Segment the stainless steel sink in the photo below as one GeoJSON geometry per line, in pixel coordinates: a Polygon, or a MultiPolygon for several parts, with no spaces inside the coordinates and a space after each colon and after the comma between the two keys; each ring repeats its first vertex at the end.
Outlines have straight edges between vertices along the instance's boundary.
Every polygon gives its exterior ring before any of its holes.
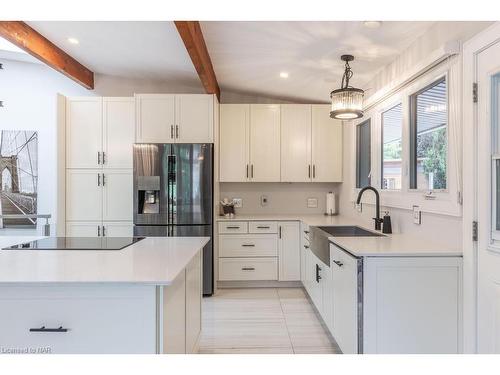
{"type": "Polygon", "coordinates": [[[322,230],[334,237],[381,237],[385,235],[379,233],[373,232],[357,226],[321,226],[317,228],[322,230]]]}

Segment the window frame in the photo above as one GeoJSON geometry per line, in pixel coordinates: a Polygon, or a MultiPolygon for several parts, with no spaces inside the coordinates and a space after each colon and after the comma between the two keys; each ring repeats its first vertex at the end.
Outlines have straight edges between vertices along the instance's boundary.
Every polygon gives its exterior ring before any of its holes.
{"type": "Polygon", "coordinates": [[[380,168],[380,173],[379,186],[381,191],[389,192],[393,191],[395,192],[399,192],[403,191],[404,187],[404,140],[404,107],[403,102],[400,97],[398,101],[393,102],[389,105],[380,110],[379,114],[380,116],[380,168]],[[401,104],[402,119],[401,117],[401,189],[392,189],[384,188],[383,186],[384,172],[383,174],[384,166],[384,124],[383,117],[385,113],[393,109],[401,104]]]}
{"type": "Polygon", "coordinates": [[[408,146],[409,153],[408,164],[408,191],[432,193],[449,191],[449,180],[450,160],[449,156],[450,152],[449,141],[449,137],[450,133],[449,128],[449,113],[450,103],[448,74],[445,73],[416,91],[412,92],[408,94],[409,114],[409,118],[408,129],[409,133],[408,146]],[[447,106],[446,111],[446,189],[421,189],[417,188],[417,143],[417,114],[416,103],[418,95],[441,83],[445,81],[446,87],[445,93],[446,97],[445,101],[447,106]]]}
{"type": "Polygon", "coordinates": [[[355,186],[357,189],[361,189],[360,182],[360,173],[359,169],[360,163],[360,139],[359,135],[361,126],[362,126],[368,123],[369,135],[369,147],[368,151],[369,163],[368,186],[372,186],[373,177],[372,174],[373,167],[372,160],[372,154],[371,156],[372,148],[372,121],[370,116],[355,125],[356,127],[356,141],[355,139],[356,144],[355,177],[355,186]]]}

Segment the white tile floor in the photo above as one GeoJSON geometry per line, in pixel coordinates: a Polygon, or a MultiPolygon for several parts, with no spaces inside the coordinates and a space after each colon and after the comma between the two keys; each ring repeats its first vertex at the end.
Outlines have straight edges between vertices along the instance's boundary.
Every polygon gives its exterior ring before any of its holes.
{"type": "Polygon", "coordinates": [[[208,354],[257,354],[261,353],[278,354],[297,354],[304,353],[311,354],[340,353],[339,348],[324,326],[302,288],[260,288],[258,289],[220,289],[215,296],[203,299],[203,319],[199,353],[208,354]]]}

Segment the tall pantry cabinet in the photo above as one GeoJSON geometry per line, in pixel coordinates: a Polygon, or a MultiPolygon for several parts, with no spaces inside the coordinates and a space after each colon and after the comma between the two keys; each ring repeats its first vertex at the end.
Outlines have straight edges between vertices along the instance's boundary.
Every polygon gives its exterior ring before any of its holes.
{"type": "Polygon", "coordinates": [[[66,107],[66,236],[129,236],[133,235],[132,212],[133,181],[132,148],[135,139],[135,99],[126,97],[77,97],[67,98],[66,107]]]}

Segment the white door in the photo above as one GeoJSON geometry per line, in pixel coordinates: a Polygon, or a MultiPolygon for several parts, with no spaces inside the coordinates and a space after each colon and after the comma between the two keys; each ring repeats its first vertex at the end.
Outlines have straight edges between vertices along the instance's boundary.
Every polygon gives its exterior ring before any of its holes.
{"type": "Polygon", "coordinates": [[[301,256],[300,247],[300,222],[296,221],[289,222],[279,222],[279,240],[278,244],[279,248],[279,281],[296,281],[300,280],[300,260],[301,256]]]}
{"type": "Polygon", "coordinates": [[[97,237],[102,236],[102,226],[100,221],[96,222],[66,222],[66,237],[97,237]]]}
{"type": "Polygon", "coordinates": [[[213,111],[214,101],[214,96],[206,94],[189,94],[185,95],[176,95],[175,130],[175,143],[213,143],[213,131],[214,115],[213,111]]]}
{"type": "Polygon", "coordinates": [[[342,121],[329,118],[330,105],[312,105],[312,148],[313,182],[342,182],[342,121]]]}
{"type": "Polygon", "coordinates": [[[252,181],[257,182],[280,182],[280,177],[280,105],[256,104],[250,106],[250,176],[252,181]]]}
{"type": "Polygon", "coordinates": [[[307,182],[311,181],[312,172],[311,157],[311,105],[295,104],[281,105],[281,182],[307,182]]]}
{"type": "Polygon", "coordinates": [[[103,220],[112,221],[132,221],[133,217],[133,175],[132,170],[105,170],[102,174],[103,200],[103,220]]]}
{"type": "Polygon", "coordinates": [[[71,221],[100,221],[102,218],[102,170],[88,170],[82,169],[80,170],[70,169],[66,171],[66,220],[71,221]]]}
{"type": "Polygon", "coordinates": [[[224,104],[220,106],[220,146],[219,167],[220,165],[219,176],[221,182],[244,182],[248,180],[249,176],[249,136],[250,106],[247,104],[224,104]]]}
{"type": "Polygon", "coordinates": [[[66,109],[66,168],[99,168],[101,164],[102,138],[102,99],[93,97],[80,97],[76,98],[68,98],[66,109]]]}
{"type": "Polygon", "coordinates": [[[103,222],[103,231],[102,235],[108,237],[129,237],[133,236],[133,222],[103,222]]]}
{"type": "Polygon", "coordinates": [[[478,236],[478,309],[477,322],[478,326],[477,347],[479,353],[500,353],[500,131],[500,43],[496,43],[479,54],[477,58],[477,73],[479,90],[477,111],[478,115],[478,134],[477,143],[478,147],[477,178],[477,198],[478,236]]]}
{"type": "Polygon", "coordinates": [[[173,143],[175,140],[175,95],[161,94],[141,94],[136,96],[136,138],[138,143],[173,143]]]}
{"type": "Polygon", "coordinates": [[[104,168],[133,168],[132,154],[133,143],[135,142],[135,102],[134,98],[122,97],[104,97],[103,101],[103,164],[104,168]]]}

